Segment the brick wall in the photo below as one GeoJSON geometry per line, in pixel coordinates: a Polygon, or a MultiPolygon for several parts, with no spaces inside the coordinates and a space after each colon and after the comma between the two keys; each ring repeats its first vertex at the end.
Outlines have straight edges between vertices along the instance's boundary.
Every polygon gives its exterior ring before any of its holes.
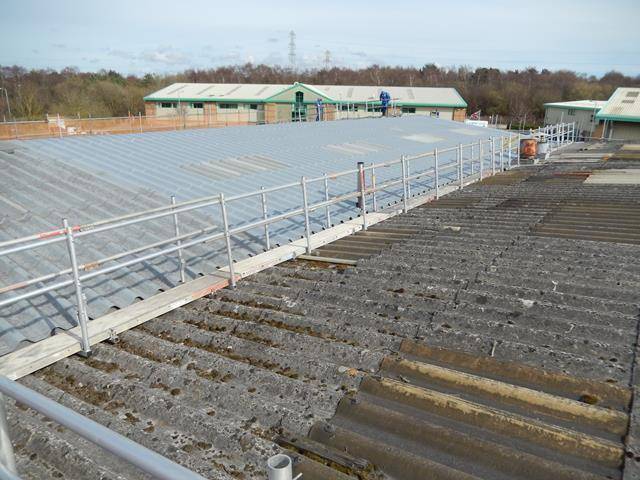
{"type": "Polygon", "coordinates": [[[454,109],[453,116],[453,120],[456,121],[463,122],[466,118],[466,109],[462,108],[458,109],[454,109]]]}
{"type": "Polygon", "coordinates": [[[157,107],[156,102],[145,102],[145,116],[155,116],[157,112],[157,107]]]}

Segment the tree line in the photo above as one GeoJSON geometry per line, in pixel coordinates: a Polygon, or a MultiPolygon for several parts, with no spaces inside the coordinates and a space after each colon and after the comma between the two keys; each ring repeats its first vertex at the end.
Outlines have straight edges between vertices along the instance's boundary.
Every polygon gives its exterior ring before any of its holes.
{"type": "Polygon", "coordinates": [[[75,68],[66,68],[58,71],[50,69],[27,69],[17,66],[0,66],[0,87],[7,90],[9,106],[5,99],[4,90],[0,92],[0,119],[38,120],[50,115],[93,117],[124,116],[144,111],[144,96],[175,82],[242,83],[275,83],[290,84],[296,81],[313,84],[340,84],[355,85],[455,87],[468,103],[468,112],[482,111],[482,115],[497,115],[507,122],[535,124],[544,117],[544,103],[584,99],[606,100],[618,86],[640,86],[640,75],[634,77],[612,71],[600,77],[581,74],[567,70],[553,71],[530,68],[523,70],[501,70],[493,68],[441,67],[434,64],[427,64],[420,68],[378,66],[356,69],[338,67],[298,71],[278,66],[247,64],[206,69],[190,69],[178,74],[123,75],[115,71],[82,72],[75,68]]]}

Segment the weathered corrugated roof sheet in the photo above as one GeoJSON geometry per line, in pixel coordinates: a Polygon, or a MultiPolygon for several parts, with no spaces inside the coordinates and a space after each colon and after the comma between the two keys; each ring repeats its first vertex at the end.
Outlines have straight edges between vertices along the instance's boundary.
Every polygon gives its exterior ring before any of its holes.
{"type": "MultiPolygon", "coordinates": [[[[405,480],[614,480],[629,479],[638,478],[638,396],[630,413],[631,388],[637,381],[638,292],[640,288],[640,252],[638,226],[639,187],[631,185],[590,185],[582,183],[593,169],[617,168],[615,161],[579,162],[530,166],[501,174],[376,225],[371,232],[348,237],[353,243],[385,238],[380,229],[412,232],[351,268],[298,261],[285,263],[240,281],[236,290],[225,289],[122,334],[119,342],[96,345],[93,358],[69,357],[20,381],[214,480],[265,479],[265,459],[280,450],[293,456],[304,480],[400,479],[405,480]],[[626,439],[626,419],[631,412],[631,435],[626,439]]],[[[141,479],[139,473],[44,418],[10,403],[10,427],[16,443],[19,469],[25,479],[90,478],[141,479]]],[[[638,160],[619,160],[637,168],[638,160]]]]}
{"type": "MultiPolygon", "coordinates": [[[[368,163],[397,159],[402,154],[410,155],[487,138],[501,132],[423,116],[305,124],[291,124],[110,136],[73,137],[15,142],[0,152],[0,167],[3,179],[0,189],[0,239],[5,240],[60,227],[62,217],[67,217],[71,224],[82,224],[168,204],[171,194],[181,201],[223,193],[227,196],[297,181],[304,175],[312,177],[353,168],[359,160],[368,163]]],[[[120,308],[174,285],[178,279],[178,258],[160,258],[131,268],[119,275],[95,279],[86,285],[90,317],[95,318],[114,308],[120,308]]],[[[75,325],[73,300],[69,289],[56,296],[47,295],[3,309],[0,313],[0,355],[12,350],[22,342],[41,340],[57,328],[67,329],[75,325]]],[[[80,262],[91,261],[172,236],[173,227],[170,218],[77,240],[80,262]]],[[[54,247],[0,258],[0,275],[4,285],[68,267],[68,256],[64,242],[54,247]]],[[[192,278],[224,264],[223,242],[196,247],[186,252],[188,277],[192,278]]],[[[195,213],[180,215],[183,233],[219,224],[219,211],[212,207],[195,213]]],[[[230,222],[235,225],[258,219],[262,214],[259,198],[229,204],[230,222]]],[[[301,206],[300,188],[269,195],[268,203],[270,214],[301,206]]],[[[263,251],[262,231],[234,238],[235,253],[239,259],[263,251]]],[[[283,244],[302,236],[302,221],[294,218],[272,227],[272,242],[283,244]]],[[[356,178],[331,181],[331,195],[344,193],[355,188],[356,178]]],[[[333,222],[337,223],[354,214],[343,206],[333,209],[333,222]]],[[[325,198],[322,184],[309,189],[310,201],[317,202],[325,198]]],[[[324,213],[318,212],[312,218],[312,228],[317,231],[323,227],[324,213]]],[[[398,199],[392,191],[379,199],[387,202],[398,199]]],[[[381,181],[394,173],[382,171],[377,174],[381,181]]],[[[442,162],[452,159],[443,154],[442,162]]]]}

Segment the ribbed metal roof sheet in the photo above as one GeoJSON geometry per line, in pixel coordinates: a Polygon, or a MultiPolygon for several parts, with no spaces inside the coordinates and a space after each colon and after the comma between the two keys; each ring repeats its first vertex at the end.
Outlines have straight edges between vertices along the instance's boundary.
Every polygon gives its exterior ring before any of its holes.
{"type": "MultiPolygon", "coordinates": [[[[72,224],[82,224],[168,204],[171,194],[181,201],[223,193],[228,196],[298,181],[303,174],[310,178],[354,168],[359,160],[368,164],[396,159],[402,154],[412,155],[488,138],[504,132],[439,119],[412,116],[406,117],[311,123],[236,127],[108,136],[74,137],[13,142],[10,148],[0,150],[0,225],[0,241],[61,227],[62,216],[72,224]]],[[[97,278],[85,284],[90,317],[94,318],[175,285],[179,279],[177,257],[166,257],[132,267],[118,274],[97,278]]],[[[55,295],[46,295],[6,307],[0,314],[0,354],[7,353],[26,341],[33,342],[48,336],[57,328],[67,329],[75,325],[72,289],[67,289],[55,295]]],[[[149,223],[77,239],[79,262],[92,261],[173,236],[173,225],[169,216],[149,223]]],[[[53,246],[0,258],[0,276],[3,286],[68,267],[68,255],[64,242],[53,246]]],[[[192,248],[186,252],[188,277],[192,278],[225,263],[224,241],[192,248]]],[[[220,224],[218,206],[180,215],[182,233],[220,224]]],[[[259,219],[263,215],[258,197],[228,204],[231,226],[259,219]]],[[[295,188],[268,195],[268,211],[272,214],[299,207],[302,200],[300,189],[295,188]]],[[[234,238],[234,254],[240,259],[263,251],[263,231],[259,230],[234,238]]],[[[271,244],[282,244],[301,237],[303,229],[302,219],[294,218],[271,227],[271,244]]],[[[331,195],[354,190],[356,176],[330,181],[331,195]]],[[[332,222],[337,223],[354,215],[353,205],[341,204],[332,209],[332,222]]],[[[324,186],[319,183],[309,188],[310,203],[324,200],[324,186]]],[[[317,211],[311,218],[312,227],[316,232],[324,227],[324,212],[317,211]]],[[[431,166],[431,158],[412,162],[412,172],[431,166]]],[[[380,204],[399,199],[396,191],[379,195],[380,204]]],[[[380,181],[397,176],[398,172],[384,169],[376,174],[380,181]]],[[[443,163],[453,159],[452,153],[440,156],[443,163]]]]}
{"type": "MultiPolygon", "coordinates": [[[[299,84],[318,92],[318,94],[337,102],[341,101],[363,103],[379,100],[381,90],[387,91],[395,102],[402,104],[408,104],[465,108],[467,104],[455,88],[441,87],[368,86],[330,85],[311,85],[299,84]]],[[[164,88],[145,97],[147,101],[177,100],[216,101],[263,101],[293,86],[281,84],[216,84],[194,83],[176,83],[164,88]]]]}
{"type": "Polygon", "coordinates": [[[607,120],[635,122],[640,122],[640,87],[634,88],[618,88],[597,115],[597,119],[607,120]]]}
{"type": "Polygon", "coordinates": [[[557,102],[545,103],[544,106],[549,107],[571,109],[575,109],[600,110],[608,101],[596,100],[575,100],[577,101],[557,102]]]}

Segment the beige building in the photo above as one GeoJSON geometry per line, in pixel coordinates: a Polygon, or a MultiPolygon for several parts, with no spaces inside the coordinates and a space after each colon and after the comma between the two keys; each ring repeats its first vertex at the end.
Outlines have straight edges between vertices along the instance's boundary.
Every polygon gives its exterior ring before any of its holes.
{"type": "Polygon", "coordinates": [[[585,137],[593,136],[597,128],[599,121],[596,117],[598,113],[607,102],[598,100],[580,100],[576,101],[545,103],[545,112],[544,125],[554,125],[560,123],[570,123],[575,122],[578,136],[585,137]]]}
{"type": "Polygon", "coordinates": [[[313,121],[317,119],[330,120],[381,115],[380,91],[387,91],[391,97],[388,115],[426,115],[450,120],[465,121],[467,104],[454,88],[418,87],[401,87],[310,85],[296,82],[292,85],[272,84],[226,84],[176,83],[144,97],[146,115],[160,117],[201,117],[214,123],[224,122],[228,124],[272,123],[295,121],[313,121]],[[320,116],[317,106],[321,99],[320,116]]]}
{"type": "Polygon", "coordinates": [[[603,138],[626,140],[640,140],[640,87],[634,88],[618,88],[597,115],[597,119],[602,121],[601,133],[603,138]]]}

